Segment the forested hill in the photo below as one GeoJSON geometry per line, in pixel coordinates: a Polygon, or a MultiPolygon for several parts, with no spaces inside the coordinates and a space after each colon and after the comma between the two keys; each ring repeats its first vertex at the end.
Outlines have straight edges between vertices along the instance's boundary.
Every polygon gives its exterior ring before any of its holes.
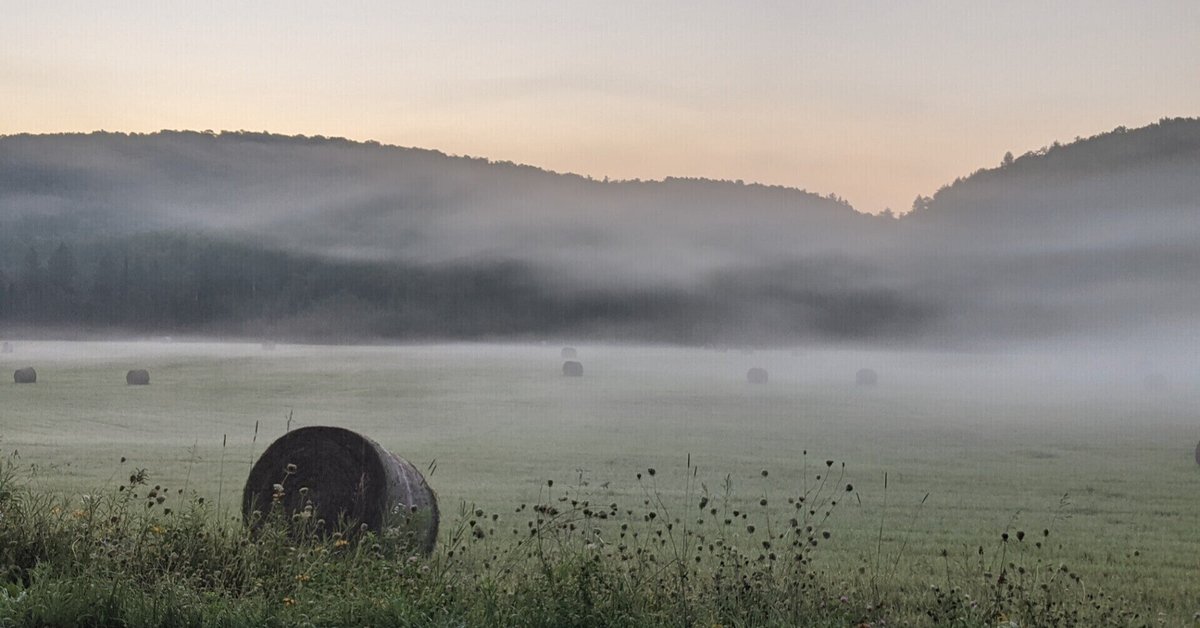
{"type": "Polygon", "coordinates": [[[227,333],[313,340],[576,337],[694,343],[807,341],[815,339],[908,342],[1099,333],[1146,324],[1199,326],[1200,215],[1200,120],[1185,119],[1111,133],[1026,153],[965,177],[914,203],[914,211],[900,220],[861,214],[837,197],[784,188],[711,180],[601,181],[508,163],[344,140],[237,133],[164,132],[153,134],[21,135],[0,138],[0,336],[7,327],[150,333],[227,333]]]}
{"type": "Polygon", "coordinates": [[[1079,238],[1080,234],[1115,237],[1130,231],[1173,230],[1180,225],[1195,227],[1200,196],[1200,119],[1167,119],[1137,130],[1119,129],[1065,145],[1056,143],[1015,157],[1009,152],[998,167],[980,170],[943,187],[930,197],[919,197],[905,220],[934,230],[938,237],[961,239],[986,231],[989,238],[1079,238]]]}
{"type": "Polygon", "coordinates": [[[842,240],[871,231],[865,223],[878,222],[837,199],[786,188],[692,179],[605,182],[503,162],[343,140],[240,133],[163,132],[146,135],[104,134],[0,137],[0,218],[15,237],[73,237],[84,234],[124,235],[168,231],[187,231],[279,249],[346,259],[393,260],[421,263],[508,259],[554,266],[565,273],[593,275],[598,268],[619,282],[673,278],[722,267],[731,258],[751,261],[789,251],[799,245],[823,249],[830,235],[842,240]]]}

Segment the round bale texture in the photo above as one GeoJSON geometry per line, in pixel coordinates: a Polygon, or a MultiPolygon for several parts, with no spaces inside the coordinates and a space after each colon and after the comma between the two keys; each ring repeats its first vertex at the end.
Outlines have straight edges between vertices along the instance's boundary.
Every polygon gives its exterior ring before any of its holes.
{"type": "Polygon", "coordinates": [[[765,368],[753,367],[747,373],[747,381],[752,384],[766,384],[768,381],[768,373],[765,368]]]}
{"type": "Polygon", "coordinates": [[[864,368],[856,372],[856,384],[859,386],[875,386],[878,382],[878,374],[874,369],[864,368]]]}
{"type": "Polygon", "coordinates": [[[150,381],[150,377],[148,371],[143,369],[137,369],[128,371],[126,378],[127,385],[149,385],[150,381]]]}
{"type": "Polygon", "coordinates": [[[287,520],[311,503],[313,509],[312,520],[325,519],[325,531],[336,531],[339,521],[355,526],[366,525],[367,529],[388,537],[396,532],[410,534],[415,547],[426,553],[432,552],[437,540],[439,513],[436,496],[420,472],[410,463],[388,451],[376,442],[355,432],[338,427],[314,426],[294,430],[279,438],[266,449],[251,470],[243,494],[243,519],[252,529],[261,526],[264,513],[271,510],[273,501],[277,499],[287,520]]]}
{"type": "Polygon", "coordinates": [[[37,377],[37,373],[33,367],[24,367],[26,368],[17,369],[14,373],[14,383],[19,384],[31,384],[36,383],[37,377]]]}
{"type": "Polygon", "coordinates": [[[583,367],[581,363],[576,361],[567,361],[563,363],[562,370],[563,377],[582,377],[583,373],[583,367]]]}
{"type": "Polygon", "coordinates": [[[572,347],[564,347],[561,351],[561,357],[564,359],[572,359],[576,358],[578,354],[576,349],[572,347]]]}

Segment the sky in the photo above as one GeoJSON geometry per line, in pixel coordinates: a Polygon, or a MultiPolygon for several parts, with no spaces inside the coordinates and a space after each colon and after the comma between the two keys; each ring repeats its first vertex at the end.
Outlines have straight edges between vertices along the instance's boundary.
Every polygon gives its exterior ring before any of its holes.
{"type": "Polygon", "coordinates": [[[1007,150],[1019,154],[1058,141],[1200,112],[1200,6],[1195,0],[1119,2],[1088,0],[984,2],[715,2],[702,0],[650,2],[482,1],[423,3],[368,1],[345,3],[245,1],[76,3],[4,1],[0,33],[0,134],[85,131],[242,130],[345,137],[530,164],[556,171],[622,179],[691,176],[785,185],[843,197],[861,211],[907,210],[913,199],[976,169],[996,165],[1007,150]]]}

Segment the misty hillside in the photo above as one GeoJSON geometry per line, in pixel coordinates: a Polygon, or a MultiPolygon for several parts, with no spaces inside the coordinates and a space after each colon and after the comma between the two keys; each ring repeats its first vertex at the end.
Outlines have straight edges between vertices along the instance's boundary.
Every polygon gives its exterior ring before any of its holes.
{"type": "Polygon", "coordinates": [[[868,234],[870,218],[857,213],[843,202],[792,189],[700,180],[671,179],[660,182],[602,182],[528,167],[420,150],[320,138],[295,138],[253,133],[162,132],[150,135],[97,134],[7,137],[0,140],[0,218],[32,235],[94,233],[117,235],[183,230],[343,259],[399,260],[431,264],[469,260],[527,260],[568,274],[593,278],[598,268],[619,285],[632,281],[671,279],[724,267],[735,260],[750,263],[790,254],[801,246],[814,252],[836,250],[827,238],[868,234]]]}
{"type": "Polygon", "coordinates": [[[839,199],[787,188],[693,179],[607,182],[508,163],[344,140],[243,133],[164,132],[146,135],[104,134],[0,137],[0,325],[142,332],[219,332],[325,340],[574,336],[606,339],[681,342],[797,342],[818,339],[905,342],[1037,338],[1063,334],[1108,334],[1118,330],[1200,328],[1200,120],[1180,119],[1032,151],[954,182],[914,204],[914,211],[899,220],[861,214],[839,199]]]}
{"type": "Polygon", "coordinates": [[[938,230],[953,228],[972,230],[988,229],[989,239],[1032,238],[1043,240],[1070,240],[1085,234],[1114,237],[1151,233],[1167,235],[1179,227],[1196,227],[1200,182],[1200,119],[1171,119],[1136,130],[1120,129],[1065,145],[1056,143],[1014,158],[1010,152],[1000,167],[980,170],[937,191],[931,198],[918,198],[907,220],[938,230]]]}
{"type": "Polygon", "coordinates": [[[1200,119],[1168,119],[1137,130],[1120,129],[1065,145],[1055,144],[1005,160],[998,167],[983,169],[940,189],[930,198],[918,198],[898,237],[911,275],[942,302],[953,303],[954,327],[966,333],[996,333],[1027,337],[1080,333],[1136,333],[1173,334],[1197,329],[1200,279],[1200,119]]]}

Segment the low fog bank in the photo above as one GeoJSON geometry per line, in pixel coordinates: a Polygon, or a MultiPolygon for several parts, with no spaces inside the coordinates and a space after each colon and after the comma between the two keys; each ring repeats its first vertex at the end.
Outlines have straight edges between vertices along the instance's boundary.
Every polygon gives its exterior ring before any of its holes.
{"type": "Polygon", "coordinates": [[[17,340],[14,353],[0,355],[0,367],[36,366],[41,387],[75,386],[95,378],[80,369],[111,369],[120,376],[129,368],[148,368],[157,386],[196,386],[181,377],[199,365],[235,360],[240,367],[271,374],[271,387],[295,373],[335,373],[350,378],[369,373],[433,369],[447,377],[444,393],[456,403],[494,392],[497,381],[521,387],[519,395],[564,394],[581,404],[611,404],[623,399],[639,404],[651,419],[658,412],[675,413],[675,405],[702,403],[706,397],[744,398],[745,402],[793,405],[799,414],[821,407],[839,416],[861,416],[905,425],[918,426],[933,421],[958,425],[1046,428],[1108,424],[1129,427],[1152,424],[1195,427],[1195,405],[1200,402],[1200,365],[1188,351],[1137,342],[1027,344],[996,351],[886,350],[829,345],[769,349],[687,348],[659,345],[575,344],[585,377],[572,381],[561,378],[561,343],[474,343],[356,346],[250,343],[195,337],[94,342],[17,340]],[[769,371],[768,384],[747,384],[747,370],[757,367],[769,371]],[[877,384],[865,386],[855,382],[859,369],[873,369],[878,375],[877,384]]]}
{"type": "Polygon", "coordinates": [[[177,334],[223,334],[329,342],[392,340],[581,338],[593,341],[749,345],[841,343],[893,346],[1015,347],[1064,339],[1082,342],[1135,336],[1195,349],[1200,307],[1200,120],[1166,120],[1142,129],[1121,130],[1012,157],[946,186],[899,219],[861,214],[839,199],[791,189],[705,180],[603,182],[506,163],[339,140],[233,133],[96,134],[0,137],[0,326],[100,332],[117,329],[177,334]]]}

